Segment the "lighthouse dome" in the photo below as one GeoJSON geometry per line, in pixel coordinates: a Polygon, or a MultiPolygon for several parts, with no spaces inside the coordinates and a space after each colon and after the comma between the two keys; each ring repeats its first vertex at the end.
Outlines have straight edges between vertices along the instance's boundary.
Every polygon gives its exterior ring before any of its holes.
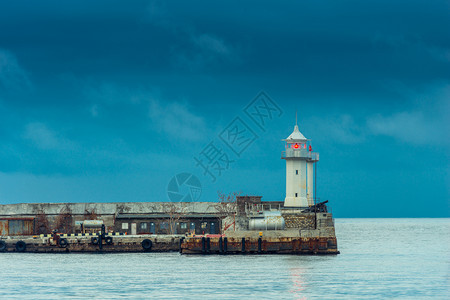
{"type": "Polygon", "coordinates": [[[307,139],[299,130],[298,125],[295,125],[294,130],[284,141],[285,141],[289,143],[293,143],[306,142],[307,140],[307,139]]]}

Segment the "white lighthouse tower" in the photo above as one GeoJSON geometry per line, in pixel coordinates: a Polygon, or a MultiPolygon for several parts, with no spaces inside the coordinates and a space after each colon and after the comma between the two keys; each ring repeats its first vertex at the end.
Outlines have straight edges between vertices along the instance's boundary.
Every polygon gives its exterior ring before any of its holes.
{"type": "Polygon", "coordinates": [[[286,150],[282,152],[282,156],[281,158],[286,160],[286,196],[284,206],[287,208],[302,208],[314,205],[314,171],[313,164],[319,160],[319,153],[312,152],[312,148],[309,140],[300,132],[297,124],[296,123],[294,130],[290,136],[283,140],[286,142],[286,150]]]}

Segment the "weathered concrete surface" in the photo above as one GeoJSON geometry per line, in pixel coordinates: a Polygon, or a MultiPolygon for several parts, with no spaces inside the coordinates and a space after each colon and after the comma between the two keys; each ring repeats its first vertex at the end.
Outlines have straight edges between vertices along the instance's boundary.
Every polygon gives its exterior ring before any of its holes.
{"type": "Polygon", "coordinates": [[[184,236],[176,235],[166,235],[162,236],[154,235],[140,235],[138,236],[113,236],[112,244],[107,245],[104,240],[100,249],[100,245],[94,245],[91,240],[92,236],[81,237],[67,237],[68,244],[67,247],[61,247],[52,238],[30,237],[19,237],[4,239],[2,240],[6,242],[7,246],[3,252],[17,252],[16,245],[20,240],[26,243],[26,249],[22,252],[43,253],[64,253],[77,252],[94,253],[99,252],[103,253],[126,252],[164,252],[179,251],[180,247],[180,239],[184,236]],[[152,245],[151,249],[147,250],[143,248],[142,243],[146,239],[152,240],[152,245]]]}
{"type": "Polygon", "coordinates": [[[236,238],[245,236],[251,238],[257,238],[260,236],[260,232],[262,232],[262,238],[283,238],[287,237],[296,238],[330,237],[335,237],[335,233],[334,228],[321,228],[319,229],[311,229],[305,230],[293,229],[266,231],[245,231],[227,232],[226,235],[227,237],[236,238]]]}
{"type": "MultiPolygon", "coordinates": [[[[148,216],[153,215],[162,218],[172,212],[187,216],[194,218],[200,218],[207,215],[217,215],[217,203],[207,202],[193,202],[189,203],[185,202],[176,203],[168,202],[120,202],[116,203],[29,203],[0,205],[0,219],[5,218],[26,218],[31,217],[36,218],[40,215],[43,215],[48,225],[52,229],[56,229],[61,230],[61,228],[55,228],[57,221],[61,214],[67,214],[70,218],[69,226],[74,227],[77,221],[84,221],[89,217],[89,213],[95,212],[96,218],[103,221],[108,230],[118,230],[115,227],[116,221],[119,217],[124,218],[124,216],[140,216],[144,215],[148,216]]],[[[35,228],[35,233],[43,231],[39,227],[46,227],[41,224],[37,224],[35,228]]],[[[51,231],[47,229],[48,233],[51,231]]]]}
{"type": "Polygon", "coordinates": [[[95,211],[99,214],[104,215],[115,215],[120,213],[135,214],[166,213],[168,204],[173,205],[179,211],[183,211],[183,213],[202,214],[212,214],[217,213],[213,202],[180,202],[176,203],[168,202],[119,202],[115,203],[32,203],[12,204],[0,205],[0,217],[13,216],[33,216],[37,214],[41,211],[48,215],[57,215],[68,207],[73,215],[84,215],[88,211],[95,211]]]}
{"type": "MultiPolygon", "coordinates": [[[[229,244],[228,253],[279,253],[302,254],[338,254],[335,232],[334,221],[331,213],[303,213],[299,210],[288,210],[282,209],[282,215],[290,224],[286,230],[263,231],[260,239],[260,231],[248,231],[248,218],[244,216],[229,216],[222,219],[223,244],[225,236],[229,244]],[[242,238],[244,238],[245,251],[242,247],[242,238]]],[[[118,214],[159,214],[164,215],[167,211],[167,205],[172,205],[175,210],[181,211],[185,214],[213,215],[218,214],[216,203],[205,202],[193,203],[144,202],[142,203],[66,203],[20,204],[0,205],[0,217],[27,217],[36,215],[43,212],[51,218],[58,216],[61,212],[69,210],[74,220],[83,220],[86,212],[95,211],[104,222],[107,227],[114,223],[118,214]]],[[[153,235],[136,235],[114,236],[112,244],[99,246],[92,243],[91,237],[75,236],[67,236],[68,246],[63,248],[49,238],[33,237],[1,238],[7,245],[5,251],[17,251],[16,244],[20,239],[26,243],[26,252],[48,252],[52,253],[61,252],[139,252],[146,251],[141,243],[146,239],[153,241],[151,251],[159,252],[166,251],[177,251],[181,249],[182,253],[205,253],[204,244],[201,238],[188,237],[180,244],[184,236],[180,235],[153,235]]],[[[223,253],[218,237],[209,237],[209,246],[208,253],[217,254],[223,253]]]]}
{"type": "Polygon", "coordinates": [[[200,237],[186,237],[182,235],[140,235],[112,236],[112,243],[108,245],[103,238],[102,246],[92,243],[93,236],[77,236],[59,237],[67,239],[68,245],[64,247],[58,244],[58,237],[33,237],[26,236],[1,239],[7,244],[3,252],[61,253],[82,252],[92,253],[155,252],[162,252],[179,251],[185,254],[233,254],[241,253],[258,254],[338,254],[336,237],[330,235],[326,236],[324,231],[320,230],[302,231],[293,229],[281,231],[263,231],[260,238],[260,232],[252,231],[235,232],[224,235],[208,235],[200,237]],[[142,242],[147,239],[152,241],[152,249],[144,249],[142,242]],[[22,252],[15,247],[19,241],[25,242],[26,248],[22,252]],[[226,251],[224,249],[225,237],[227,242],[226,251]],[[243,251],[242,242],[244,237],[245,246],[243,251]],[[204,244],[208,240],[208,249],[204,244]]]}
{"type": "Polygon", "coordinates": [[[239,237],[203,238],[196,237],[194,238],[188,238],[181,244],[181,253],[184,254],[298,254],[339,254],[337,247],[337,242],[335,237],[320,237],[310,238],[288,237],[280,237],[274,238],[262,237],[262,239],[245,236],[239,237]]]}

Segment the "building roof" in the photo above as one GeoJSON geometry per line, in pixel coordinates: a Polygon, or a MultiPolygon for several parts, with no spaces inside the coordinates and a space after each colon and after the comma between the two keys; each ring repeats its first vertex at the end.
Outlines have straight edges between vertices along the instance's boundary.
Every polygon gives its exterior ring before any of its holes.
{"type": "Polygon", "coordinates": [[[291,142],[306,142],[307,140],[307,139],[299,130],[298,125],[295,125],[294,130],[291,134],[292,135],[288,136],[285,140],[282,141],[291,142]]]}
{"type": "MultiPolygon", "coordinates": [[[[169,218],[171,214],[167,214],[161,213],[159,214],[118,214],[116,218],[117,219],[150,219],[159,218],[157,219],[164,218],[169,218]]],[[[176,216],[179,217],[180,220],[186,219],[201,218],[199,219],[208,218],[218,218],[218,214],[180,214],[176,216]]]]}
{"type": "Polygon", "coordinates": [[[166,213],[171,210],[180,211],[187,214],[216,214],[215,204],[218,202],[118,202],[116,203],[33,203],[11,204],[0,205],[0,217],[32,216],[36,215],[40,212],[50,215],[57,215],[64,211],[68,211],[73,215],[83,215],[87,212],[94,211],[98,214],[103,215],[130,214],[157,214],[166,213]]]}

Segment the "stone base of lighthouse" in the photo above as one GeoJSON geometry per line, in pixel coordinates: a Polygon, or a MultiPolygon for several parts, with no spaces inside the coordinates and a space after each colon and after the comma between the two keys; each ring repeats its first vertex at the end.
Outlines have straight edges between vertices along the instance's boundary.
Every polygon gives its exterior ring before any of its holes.
{"type": "Polygon", "coordinates": [[[285,199],[284,206],[286,207],[301,208],[305,208],[310,206],[306,197],[286,197],[285,199]]]}

